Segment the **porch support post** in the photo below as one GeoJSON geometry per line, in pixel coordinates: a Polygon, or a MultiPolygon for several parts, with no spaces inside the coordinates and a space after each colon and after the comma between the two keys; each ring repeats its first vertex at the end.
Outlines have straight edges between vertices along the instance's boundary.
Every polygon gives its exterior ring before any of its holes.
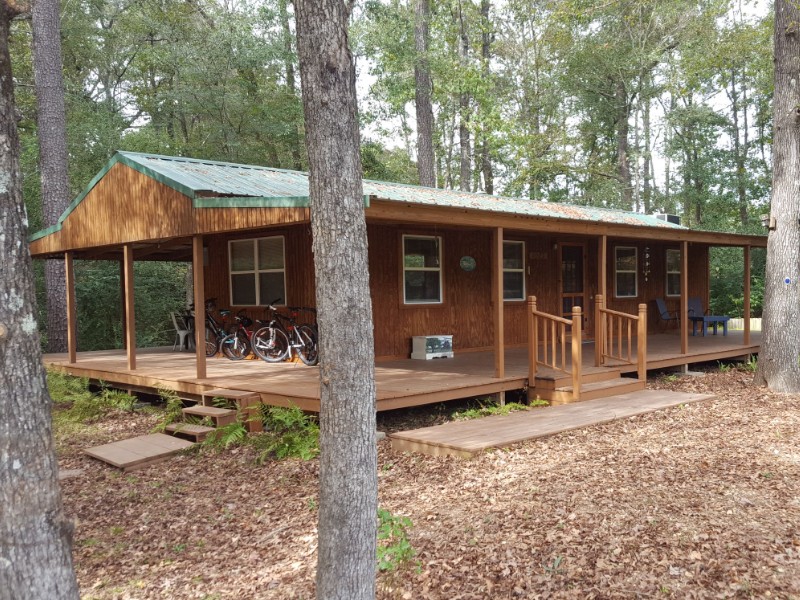
{"type": "Polygon", "coordinates": [[[65,252],[66,300],[67,338],[68,357],[68,361],[71,365],[77,362],[77,315],[73,255],[73,252],[65,252]]]}
{"type": "Polygon", "coordinates": [[[494,343],[495,378],[503,378],[505,374],[504,353],[504,308],[502,275],[503,271],[503,228],[499,227],[493,230],[492,251],[493,258],[492,265],[492,287],[493,309],[494,343]]]}
{"type": "Polygon", "coordinates": [[[603,355],[605,348],[605,337],[606,333],[600,309],[606,308],[607,302],[607,236],[603,235],[598,240],[598,285],[596,299],[595,322],[595,366],[600,366],[603,361],[603,355]]]}
{"type": "Polygon", "coordinates": [[[744,281],[743,304],[744,330],[744,345],[750,345],[751,322],[750,324],[751,311],[751,246],[747,245],[743,247],[744,255],[744,281]]]}
{"type": "Polygon", "coordinates": [[[599,280],[597,293],[602,295],[603,301],[603,307],[605,307],[607,296],[607,236],[603,235],[599,240],[598,265],[598,274],[599,280]]]}
{"type": "Polygon", "coordinates": [[[646,381],[647,377],[647,304],[642,303],[638,305],[637,358],[637,377],[642,381],[646,381]]]}
{"type": "Polygon", "coordinates": [[[131,244],[124,244],[123,249],[124,290],[125,306],[125,319],[127,366],[129,370],[136,370],[136,349],[134,287],[133,256],[133,248],[131,244]]]}
{"type": "Polygon", "coordinates": [[[205,311],[204,278],[203,235],[195,235],[192,239],[193,251],[192,270],[194,290],[195,320],[196,374],[197,379],[204,379],[207,375],[205,347],[205,311]]]}
{"type": "Polygon", "coordinates": [[[124,259],[120,259],[119,264],[120,301],[121,307],[122,344],[124,349],[127,349],[127,316],[125,290],[125,264],[124,259]]]}
{"type": "Polygon", "coordinates": [[[681,345],[681,354],[687,354],[688,352],[688,257],[688,242],[684,241],[681,247],[681,286],[680,309],[681,345]]]}

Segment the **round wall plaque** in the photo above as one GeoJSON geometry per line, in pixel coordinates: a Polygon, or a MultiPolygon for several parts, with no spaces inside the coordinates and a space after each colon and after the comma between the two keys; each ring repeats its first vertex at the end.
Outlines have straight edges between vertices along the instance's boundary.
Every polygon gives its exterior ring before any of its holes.
{"type": "Polygon", "coordinates": [[[469,272],[473,271],[476,267],[476,262],[474,258],[470,256],[463,256],[460,260],[460,266],[463,271],[469,272]]]}

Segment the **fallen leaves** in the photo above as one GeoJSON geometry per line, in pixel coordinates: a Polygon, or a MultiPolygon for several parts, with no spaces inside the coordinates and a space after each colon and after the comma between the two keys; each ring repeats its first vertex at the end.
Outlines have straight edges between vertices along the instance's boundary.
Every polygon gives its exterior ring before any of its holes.
{"type": "MultiPolygon", "coordinates": [[[[419,567],[379,578],[379,597],[440,599],[521,598],[667,598],[800,597],[800,397],[773,394],[751,385],[748,373],[732,371],[693,378],[652,380],[650,386],[717,394],[717,399],[592,427],[482,455],[473,460],[393,453],[385,440],[379,444],[381,506],[412,519],[410,537],[419,567]]],[[[313,598],[316,555],[317,462],[282,461],[256,467],[250,449],[209,455],[187,454],[128,476],[80,454],[83,447],[149,431],[155,416],[118,416],[63,446],[61,469],[82,469],[82,474],[62,481],[66,509],[77,521],[74,555],[84,598],[277,598],[313,598]]],[[[427,407],[379,416],[383,429],[411,428],[443,421],[446,411],[427,407]]]]}

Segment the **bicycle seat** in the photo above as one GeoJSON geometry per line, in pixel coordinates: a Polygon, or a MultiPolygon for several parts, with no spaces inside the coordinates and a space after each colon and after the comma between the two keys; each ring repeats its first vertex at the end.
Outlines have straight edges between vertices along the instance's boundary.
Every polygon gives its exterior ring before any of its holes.
{"type": "Polygon", "coordinates": [[[230,315],[232,311],[230,311],[232,310],[222,309],[219,311],[222,316],[228,316],[230,315]]]}

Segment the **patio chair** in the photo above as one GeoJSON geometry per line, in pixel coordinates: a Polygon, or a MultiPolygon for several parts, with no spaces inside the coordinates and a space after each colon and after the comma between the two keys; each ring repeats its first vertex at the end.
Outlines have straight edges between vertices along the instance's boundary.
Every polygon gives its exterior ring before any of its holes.
{"type": "Polygon", "coordinates": [[[678,327],[680,319],[678,311],[669,311],[666,306],[665,301],[661,298],[656,298],[655,301],[660,320],[664,325],[665,330],[673,321],[678,327]]]}
{"type": "Polygon", "coordinates": [[[174,312],[170,313],[175,330],[175,340],[173,346],[174,351],[178,346],[182,352],[184,348],[191,349],[192,347],[192,335],[193,331],[188,325],[184,317],[174,312]]]}
{"type": "Polygon", "coordinates": [[[688,317],[699,317],[704,316],[709,314],[708,310],[703,311],[702,304],[702,300],[698,297],[689,297],[687,303],[688,301],[688,317]]]}

